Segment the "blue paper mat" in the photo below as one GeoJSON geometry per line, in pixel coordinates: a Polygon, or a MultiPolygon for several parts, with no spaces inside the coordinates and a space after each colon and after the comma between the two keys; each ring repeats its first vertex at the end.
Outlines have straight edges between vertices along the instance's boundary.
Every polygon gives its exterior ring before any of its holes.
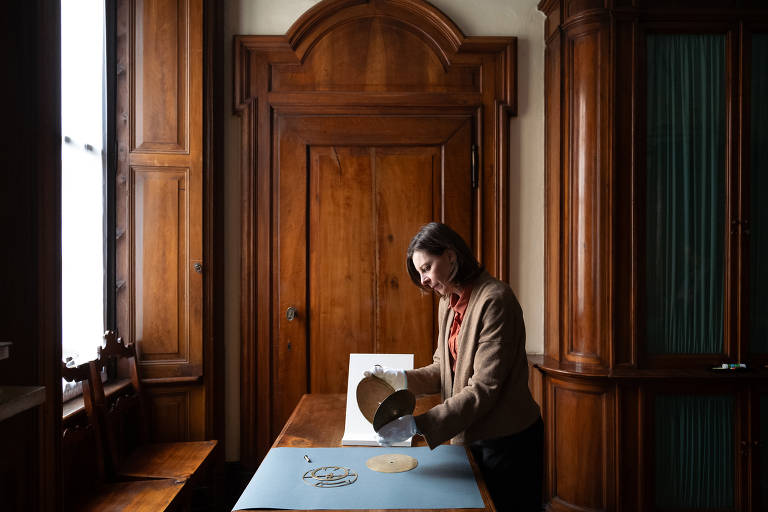
{"type": "Polygon", "coordinates": [[[431,451],[427,447],[393,448],[376,447],[334,448],[274,448],[270,450],[233,509],[242,510],[263,508],[312,510],[319,509],[393,509],[484,508],[483,502],[464,448],[460,446],[442,445],[431,451]],[[303,477],[307,471],[326,466],[338,466],[349,469],[358,475],[356,481],[350,485],[338,487],[315,487],[305,482],[303,477]],[[366,461],[373,456],[393,453],[405,454],[417,459],[419,465],[410,471],[398,473],[378,473],[367,468],[366,461]],[[310,458],[311,464],[304,459],[305,454],[310,458]]]}

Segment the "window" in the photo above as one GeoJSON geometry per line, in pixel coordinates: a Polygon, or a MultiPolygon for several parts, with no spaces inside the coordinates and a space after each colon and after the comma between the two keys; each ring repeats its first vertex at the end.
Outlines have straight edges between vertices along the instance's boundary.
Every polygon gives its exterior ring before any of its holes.
{"type": "MultiPolygon", "coordinates": [[[[105,330],[111,325],[112,292],[113,246],[109,241],[114,217],[110,212],[112,186],[109,144],[111,138],[109,88],[107,82],[106,6],[103,0],[85,0],[81,2],[61,2],[62,178],[62,357],[81,363],[95,358],[105,330]]],[[[70,398],[65,388],[65,399],[70,398]]]]}

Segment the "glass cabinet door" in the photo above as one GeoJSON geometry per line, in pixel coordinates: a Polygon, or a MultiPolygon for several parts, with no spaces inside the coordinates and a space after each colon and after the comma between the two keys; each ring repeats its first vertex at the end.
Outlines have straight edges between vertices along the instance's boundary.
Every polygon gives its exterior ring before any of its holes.
{"type": "Polygon", "coordinates": [[[717,354],[723,352],[725,222],[726,88],[725,34],[653,34],[647,34],[647,83],[645,215],[645,290],[647,352],[651,355],[684,354],[717,354]]]}
{"type": "Polygon", "coordinates": [[[653,414],[654,463],[655,487],[654,506],[660,510],[731,510],[735,508],[736,457],[734,452],[735,440],[735,394],[659,394],[655,396],[653,414]]]}
{"type": "Polygon", "coordinates": [[[768,200],[762,195],[768,191],[768,33],[760,33],[752,36],[751,78],[750,83],[750,170],[749,174],[750,186],[750,217],[744,228],[748,232],[749,252],[749,274],[750,278],[749,309],[750,353],[768,354],[768,200]]]}

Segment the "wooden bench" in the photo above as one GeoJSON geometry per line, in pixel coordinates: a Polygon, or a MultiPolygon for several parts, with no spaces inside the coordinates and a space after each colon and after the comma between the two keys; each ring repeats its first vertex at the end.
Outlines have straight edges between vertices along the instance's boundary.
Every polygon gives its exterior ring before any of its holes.
{"type": "Polygon", "coordinates": [[[143,478],[171,478],[186,482],[193,487],[206,477],[213,460],[217,444],[216,440],[152,443],[150,437],[148,415],[137,363],[135,345],[125,345],[115,332],[109,330],[105,335],[105,345],[101,348],[98,359],[90,363],[91,379],[93,383],[93,413],[104,426],[107,454],[108,472],[118,477],[143,478]],[[119,396],[112,404],[107,402],[102,381],[98,377],[102,369],[113,359],[127,368],[131,383],[127,394],[119,396]]]}
{"type": "MultiPolygon", "coordinates": [[[[148,512],[181,510],[184,506],[182,496],[184,482],[172,478],[145,480],[117,481],[108,481],[105,470],[105,462],[101,426],[94,418],[89,418],[88,424],[65,428],[62,434],[62,479],[64,500],[61,508],[66,512],[95,512],[144,511],[148,512]]],[[[92,401],[92,390],[90,384],[90,365],[86,364],[72,368],[62,363],[62,375],[66,380],[82,382],[85,403],[92,401]]]]}

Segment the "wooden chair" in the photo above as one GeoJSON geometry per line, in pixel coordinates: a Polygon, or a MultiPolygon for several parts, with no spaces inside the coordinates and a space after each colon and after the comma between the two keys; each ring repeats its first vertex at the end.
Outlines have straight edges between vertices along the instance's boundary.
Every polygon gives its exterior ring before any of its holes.
{"type": "MultiPolygon", "coordinates": [[[[172,479],[139,480],[119,482],[110,482],[106,480],[100,424],[89,419],[89,423],[64,429],[62,435],[62,484],[64,500],[62,508],[65,512],[128,511],[161,511],[180,510],[182,507],[181,492],[185,483],[172,479]]],[[[92,386],[90,386],[90,365],[86,364],[72,368],[62,363],[62,376],[69,381],[83,382],[83,401],[92,404],[92,386]]]]}
{"type": "Polygon", "coordinates": [[[97,375],[110,359],[115,358],[127,362],[131,384],[129,393],[118,397],[113,403],[108,404],[101,379],[93,379],[93,408],[104,426],[105,445],[108,453],[109,470],[115,475],[134,478],[173,478],[180,481],[194,480],[194,486],[212,463],[214,451],[217,445],[216,440],[154,443],[150,441],[148,417],[137,363],[135,345],[126,346],[114,331],[108,331],[105,335],[105,346],[101,348],[98,359],[90,363],[92,375],[97,375]]]}

